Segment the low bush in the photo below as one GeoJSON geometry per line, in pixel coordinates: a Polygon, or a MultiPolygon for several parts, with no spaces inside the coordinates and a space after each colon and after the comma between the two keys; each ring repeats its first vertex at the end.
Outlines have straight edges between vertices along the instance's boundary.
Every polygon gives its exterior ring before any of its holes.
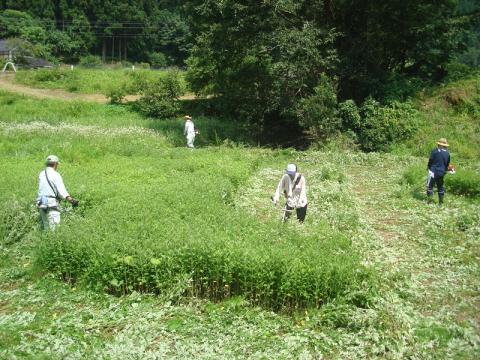
{"type": "Polygon", "coordinates": [[[163,68],[167,66],[167,58],[163,53],[159,52],[154,52],[149,54],[149,61],[151,66],[155,68],[163,68]]]}
{"type": "Polygon", "coordinates": [[[33,77],[35,81],[40,82],[54,82],[58,81],[63,80],[67,77],[68,77],[68,73],[66,70],[59,68],[56,68],[52,69],[40,69],[35,72],[33,77]]]}
{"type": "Polygon", "coordinates": [[[165,118],[174,117],[178,112],[180,108],[179,98],[183,93],[178,72],[172,70],[166,77],[159,79],[153,83],[148,83],[146,87],[143,91],[143,96],[138,101],[138,107],[142,113],[149,116],[161,118],[165,118]]]}
{"type": "Polygon", "coordinates": [[[300,125],[305,128],[311,138],[316,141],[323,140],[334,136],[339,132],[341,125],[341,118],[338,116],[336,90],[333,83],[329,80],[327,76],[322,76],[318,85],[313,95],[302,100],[299,104],[297,110],[297,115],[300,125]]]}
{"type": "Polygon", "coordinates": [[[360,144],[363,150],[368,151],[385,151],[389,149],[392,144],[406,140],[416,131],[418,125],[417,121],[418,112],[411,103],[405,103],[393,102],[391,105],[383,106],[373,99],[367,99],[363,105],[360,112],[362,120],[360,122],[358,131],[360,144]]]}
{"type": "Polygon", "coordinates": [[[125,96],[129,94],[128,88],[126,83],[123,83],[116,86],[110,86],[107,90],[105,94],[111,104],[120,104],[124,101],[125,96]]]}
{"type": "Polygon", "coordinates": [[[86,68],[98,68],[102,66],[102,60],[100,57],[92,55],[87,55],[85,56],[80,58],[79,65],[80,66],[86,68]]]}

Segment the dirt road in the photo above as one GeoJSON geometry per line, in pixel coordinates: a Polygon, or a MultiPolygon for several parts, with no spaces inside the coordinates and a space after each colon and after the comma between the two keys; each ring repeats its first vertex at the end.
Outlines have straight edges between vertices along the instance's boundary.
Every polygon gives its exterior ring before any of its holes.
{"type": "Polygon", "coordinates": [[[102,94],[81,94],[68,92],[60,89],[45,89],[33,88],[25,85],[14,83],[14,74],[6,74],[0,73],[0,90],[4,90],[38,98],[57,99],[71,101],[76,101],[80,100],[101,103],[107,103],[108,99],[102,94]]]}

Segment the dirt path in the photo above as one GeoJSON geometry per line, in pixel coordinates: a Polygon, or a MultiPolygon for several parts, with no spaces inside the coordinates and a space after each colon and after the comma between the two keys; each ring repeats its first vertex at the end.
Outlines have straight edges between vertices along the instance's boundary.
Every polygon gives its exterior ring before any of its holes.
{"type": "MultiPolygon", "coordinates": [[[[85,101],[105,104],[109,102],[108,98],[102,94],[92,94],[74,93],[59,89],[46,89],[34,88],[26,85],[20,84],[14,82],[14,74],[10,73],[0,73],[0,90],[2,90],[43,99],[53,99],[69,101],[85,101]]],[[[127,95],[124,99],[125,102],[135,101],[139,99],[140,95],[127,95]]],[[[196,98],[194,94],[187,94],[180,97],[180,100],[192,100],[196,98]]]]}
{"type": "Polygon", "coordinates": [[[14,83],[14,74],[0,74],[0,89],[38,98],[56,99],[70,101],[87,101],[99,103],[107,103],[108,101],[104,95],[98,94],[80,94],[68,92],[60,89],[45,89],[33,88],[25,85],[14,83]]]}

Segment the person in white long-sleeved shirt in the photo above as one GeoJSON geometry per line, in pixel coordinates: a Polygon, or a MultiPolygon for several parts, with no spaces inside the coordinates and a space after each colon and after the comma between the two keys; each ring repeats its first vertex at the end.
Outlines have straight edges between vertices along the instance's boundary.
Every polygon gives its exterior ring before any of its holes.
{"type": "Polygon", "coordinates": [[[194,124],[191,117],[187,114],[184,118],[185,120],[184,135],[186,136],[187,142],[187,147],[192,149],[194,148],[195,132],[194,124]]]}
{"type": "Polygon", "coordinates": [[[286,207],[285,218],[288,218],[292,210],[296,209],[297,218],[302,224],[306,216],[308,202],[307,199],[307,190],[305,176],[297,172],[297,168],[295,164],[288,164],[286,171],[278,184],[275,194],[272,199],[276,206],[279,201],[282,194],[286,200],[286,207]]]}
{"type": "Polygon", "coordinates": [[[66,188],[60,174],[56,170],[60,161],[56,155],[51,155],[47,157],[46,168],[40,172],[38,179],[39,183],[37,201],[37,205],[40,212],[41,222],[43,229],[54,229],[60,222],[60,200],[65,200],[69,202],[74,206],[78,206],[78,200],[71,197],[66,188]]]}

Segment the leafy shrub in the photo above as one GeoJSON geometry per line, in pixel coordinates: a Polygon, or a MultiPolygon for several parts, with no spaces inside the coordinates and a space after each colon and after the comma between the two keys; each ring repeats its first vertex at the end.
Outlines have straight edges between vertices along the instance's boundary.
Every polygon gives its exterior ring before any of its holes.
{"type": "Polygon", "coordinates": [[[123,83],[117,86],[113,85],[108,88],[105,94],[106,96],[109,100],[111,104],[120,104],[124,101],[123,100],[128,93],[127,83],[123,83]]]}
{"type": "Polygon", "coordinates": [[[310,136],[315,140],[324,140],[334,135],[339,131],[341,123],[337,110],[337,103],[336,90],[330,79],[324,74],[320,80],[319,84],[315,87],[313,95],[307,98],[301,100],[298,106],[297,113],[300,125],[305,128],[310,136]]]}
{"type": "Polygon", "coordinates": [[[41,69],[37,70],[34,74],[34,80],[38,82],[54,82],[59,81],[64,79],[68,76],[68,72],[66,70],[58,68],[53,68],[55,69],[41,69]]]}
{"type": "Polygon", "coordinates": [[[359,110],[357,106],[353,100],[347,100],[339,104],[339,115],[342,121],[342,125],[344,129],[347,129],[355,131],[359,131],[361,126],[361,118],[359,110]]]}
{"type": "Polygon", "coordinates": [[[400,142],[409,138],[414,133],[417,128],[417,121],[418,111],[409,103],[405,103],[393,102],[391,105],[383,106],[373,99],[366,100],[361,109],[361,115],[362,119],[359,130],[359,141],[363,150],[368,151],[387,151],[390,145],[396,142],[400,142]]]}
{"type": "Polygon", "coordinates": [[[129,81],[129,90],[131,94],[142,94],[147,88],[149,84],[152,80],[149,80],[149,79],[146,73],[141,71],[133,71],[128,73],[129,81]]]}
{"type": "Polygon", "coordinates": [[[79,65],[86,68],[97,68],[102,66],[102,60],[100,57],[92,55],[87,55],[85,56],[80,58],[79,65]]]}
{"type": "Polygon", "coordinates": [[[153,83],[147,85],[143,93],[143,95],[138,101],[138,106],[141,112],[149,116],[163,118],[173,117],[177,114],[180,108],[179,98],[182,94],[182,90],[178,74],[177,72],[169,72],[165,78],[162,78],[153,83]]]}
{"type": "Polygon", "coordinates": [[[154,52],[149,54],[149,61],[152,67],[157,68],[162,68],[167,66],[167,59],[165,55],[163,53],[159,52],[154,52]]]}

